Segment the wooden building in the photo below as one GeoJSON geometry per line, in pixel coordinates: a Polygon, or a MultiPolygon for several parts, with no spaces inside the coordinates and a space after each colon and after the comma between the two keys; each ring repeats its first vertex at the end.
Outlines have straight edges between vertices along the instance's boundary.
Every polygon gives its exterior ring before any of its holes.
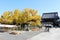
{"type": "Polygon", "coordinates": [[[59,25],[56,23],[56,19],[57,21],[59,19],[58,12],[51,12],[49,13],[43,13],[42,17],[42,21],[40,22],[42,22],[42,26],[47,27],[55,27],[59,25]]]}

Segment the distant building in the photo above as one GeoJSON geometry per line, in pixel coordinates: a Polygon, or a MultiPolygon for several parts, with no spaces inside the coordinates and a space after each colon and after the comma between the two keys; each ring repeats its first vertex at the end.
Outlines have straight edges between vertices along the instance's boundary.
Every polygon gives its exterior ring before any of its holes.
{"type": "Polygon", "coordinates": [[[59,26],[57,22],[58,18],[59,20],[58,12],[52,12],[48,13],[43,13],[42,17],[42,21],[40,22],[42,22],[42,26],[47,27],[56,27],[57,26],[58,27],[59,26]]]}

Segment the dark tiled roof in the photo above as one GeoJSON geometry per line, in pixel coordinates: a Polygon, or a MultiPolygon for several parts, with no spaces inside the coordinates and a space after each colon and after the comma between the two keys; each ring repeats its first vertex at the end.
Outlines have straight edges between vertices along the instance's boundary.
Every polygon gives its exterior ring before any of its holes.
{"type": "Polygon", "coordinates": [[[43,19],[50,19],[50,18],[54,19],[58,19],[58,13],[56,12],[53,12],[49,13],[43,13],[42,18],[43,19]]]}

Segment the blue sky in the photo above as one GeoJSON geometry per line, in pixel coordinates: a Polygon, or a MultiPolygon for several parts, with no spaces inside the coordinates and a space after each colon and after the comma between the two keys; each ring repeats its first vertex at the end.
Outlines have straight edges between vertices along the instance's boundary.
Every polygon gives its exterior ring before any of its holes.
{"type": "Polygon", "coordinates": [[[22,10],[26,8],[30,8],[38,10],[40,16],[41,15],[43,14],[41,13],[52,12],[58,12],[60,17],[60,0],[0,0],[0,15],[2,15],[4,11],[6,11],[11,10],[9,11],[14,11],[14,9],[17,9],[22,10]]]}

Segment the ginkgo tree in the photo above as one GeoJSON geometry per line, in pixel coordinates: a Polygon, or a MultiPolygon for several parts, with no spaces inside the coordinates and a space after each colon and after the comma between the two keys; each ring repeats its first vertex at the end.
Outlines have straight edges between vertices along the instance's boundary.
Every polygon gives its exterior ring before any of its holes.
{"type": "Polygon", "coordinates": [[[12,12],[13,11],[8,11],[4,12],[0,19],[0,23],[8,24],[19,25],[23,25],[20,27],[25,26],[25,24],[29,25],[27,24],[29,21],[30,25],[30,26],[34,27],[32,26],[37,26],[41,27],[41,23],[40,20],[41,22],[41,17],[38,13],[38,11],[34,9],[29,9],[27,8],[21,11],[17,9],[16,9],[12,12]]]}
{"type": "Polygon", "coordinates": [[[36,26],[40,26],[41,28],[41,17],[42,16],[38,15],[38,11],[33,9],[30,9],[31,14],[32,16],[31,15],[31,20],[32,20],[34,21],[30,22],[31,26],[33,25],[36,26]]]}
{"type": "Polygon", "coordinates": [[[0,19],[1,19],[2,22],[0,23],[5,23],[6,25],[8,21],[7,21],[9,17],[10,19],[11,13],[10,11],[5,11],[7,12],[4,12],[0,19]]]}

